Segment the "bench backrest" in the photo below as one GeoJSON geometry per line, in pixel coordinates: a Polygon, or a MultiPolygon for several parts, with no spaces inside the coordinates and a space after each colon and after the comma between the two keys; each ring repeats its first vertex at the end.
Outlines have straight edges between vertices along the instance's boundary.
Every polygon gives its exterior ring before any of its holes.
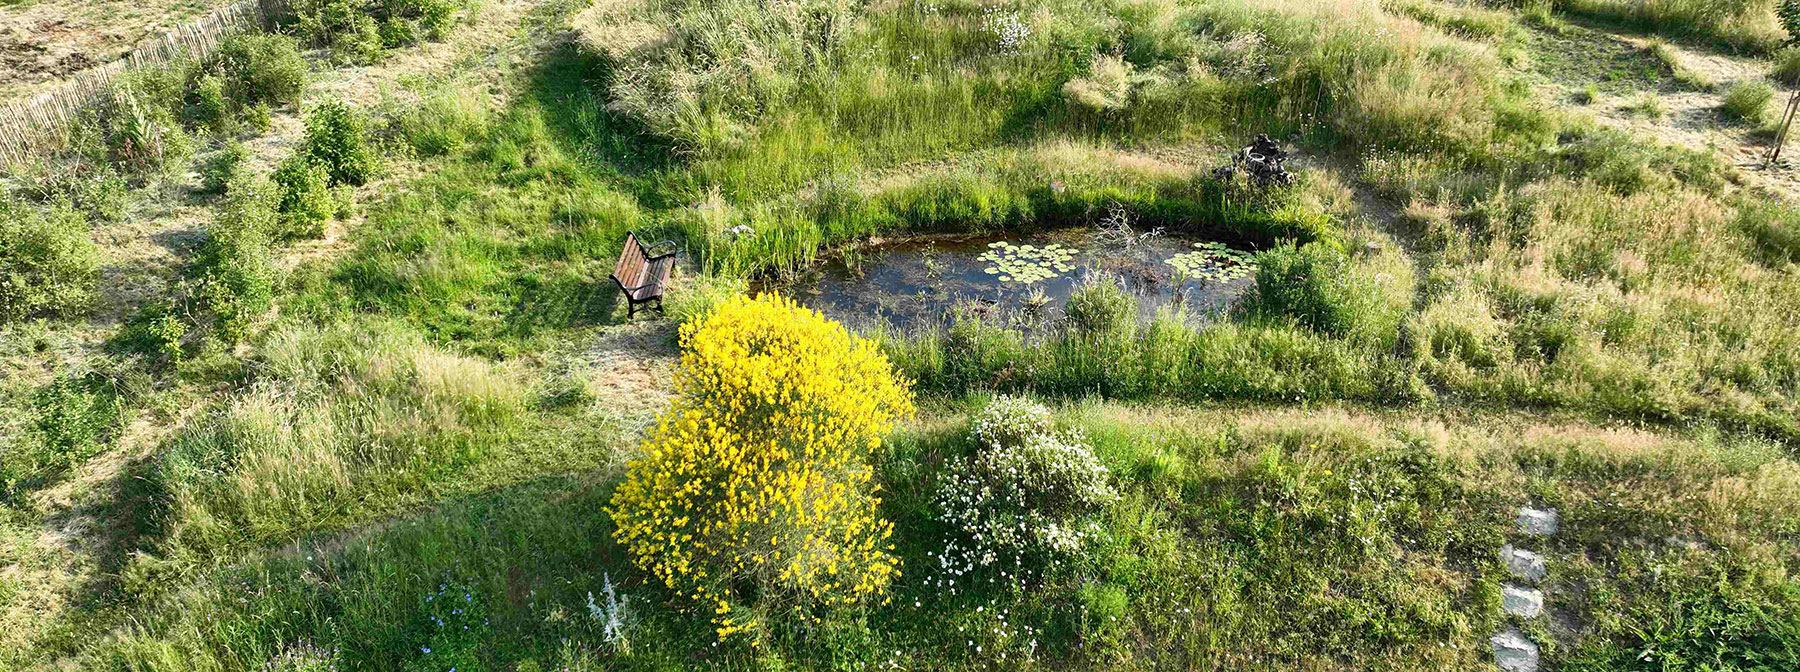
{"type": "Polygon", "coordinates": [[[640,284],[647,258],[634,233],[628,233],[628,237],[624,244],[619,261],[614,272],[614,276],[620,283],[633,285],[640,284]]]}

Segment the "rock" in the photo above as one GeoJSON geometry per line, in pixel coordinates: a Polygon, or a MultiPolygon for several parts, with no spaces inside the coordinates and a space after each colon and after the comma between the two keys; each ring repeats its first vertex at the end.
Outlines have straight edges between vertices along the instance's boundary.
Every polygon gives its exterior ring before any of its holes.
{"type": "Polygon", "coordinates": [[[1539,554],[1526,550],[1516,548],[1509,544],[1502,548],[1502,556],[1503,562],[1509,573],[1515,578],[1534,584],[1540,582],[1546,575],[1546,566],[1544,558],[1539,554]]]}
{"type": "Polygon", "coordinates": [[[1506,672],[1537,672],[1539,665],[1539,647],[1531,641],[1516,627],[1490,637],[1490,641],[1493,647],[1496,662],[1500,669],[1506,672]]]}
{"type": "Polygon", "coordinates": [[[1536,509],[1529,507],[1521,507],[1518,514],[1517,522],[1522,533],[1535,536],[1550,536],[1556,534],[1558,527],[1558,513],[1553,509],[1536,509]]]}
{"type": "Polygon", "coordinates": [[[1363,247],[1363,252],[1366,254],[1372,254],[1380,252],[1383,248],[1382,244],[1378,242],[1367,242],[1363,247]]]}
{"type": "Polygon", "coordinates": [[[1503,611],[1508,614],[1525,618],[1535,618],[1543,613],[1543,594],[1538,590],[1505,583],[1502,587],[1502,603],[1503,611]]]}

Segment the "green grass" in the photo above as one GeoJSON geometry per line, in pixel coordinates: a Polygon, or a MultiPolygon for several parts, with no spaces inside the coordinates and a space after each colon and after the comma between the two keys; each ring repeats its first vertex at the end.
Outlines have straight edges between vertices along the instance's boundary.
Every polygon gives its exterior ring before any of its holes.
{"type": "MultiPolygon", "coordinates": [[[[1800,369],[1794,210],[1766,197],[1727,193],[1735,176],[1717,158],[1573,121],[1540,101],[1501,51],[1544,45],[1507,12],[1416,1],[1365,8],[1300,2],[945,4],[667,2],[538,7],[527,27],[560,29],[569,12],[580,44],[530,42],[499,100],[459,77],[438,78],[388,102],[352,101],[368,114],[363,158],[393,161],[398,177],[376,176],[332,251],[278,266],[295,248],[268,241],[267,302],[227,338],[210,332],[182,287],[117,334],[130,368],[160,392],[122,395],[143,459],[126,463],[104,527],[103,579],[66,588],[74,600],[0,658],[13,667],[253,670],[313,657],[349,669],[1293,669],[1472,669],[1492,663],[1485,639],[1501,626],[1498,553],[1520,504],[1557,506],[1565,532],[1547,541],[1551,607],[1575,634],[1526,623],[1555,669],[1779,669],[1796,661],[1800,369]],[[1139,323],[1133,301],[1105,280],[1081,290],[1064,318],[1028,329],[958,311],[940,327],[870,333],[925,397],[923,417],[890,439],[874,465],[905,569],[890,601],[773,622],[766,647],[716,641],[707,615],[688,613],[623,557],[603,508],[659,398],[673,325],[628,326],[608,274],[627,230],[684,248],[669,312],[691,319],[722,298],[806,267],[817,252],[908,233],[1020,231],[1094,223],[1116,210],[1136,223],[1265,249],[1251,299],[1219,316],[1167,314],[1139,323]],[[933,504],[940,476],[971,451],[966,416],[994,392],[1032,394],[1058,404],[1058,425],[1083,430],[1122,496],[1101,515],[1100,542],[1042,578],[945,575],[934,556],[950,538],[933,504]],[[1263,192],[1210,176],[1231,145],[1258,131],[1289,139],[1306,155],[1297,187],[1263,192]],[[588,610],[612,582],[640,617],[618,640],[588,610]]],[[[4,409],[0,429],[57,416],[73,480],[87,488],[82,455],[107,448],[119,422],[36,369],[0,400],[46,399],[53,412],[4,409]]],[[[1633,95],[1674,81],[1657,54],[1629,50],[1585,63],[1537,63],[1633,95]]],[[[50,519],[43,509],[5,506],[0,532],[20,540],[50,519]]],[[[4,356],[42,368],[55,339],[8,324],[28,345],[4,356]]],[[[4,562],[55,562],[6,549],[4,562]]]]}
{"type": "Polygon", "coordinates": [[[1354,657],[1368,664],[1453,669],[1482,664],[1485,648],[1469,645],[1499,625],[1497,547],[1509,538],[1512,509],[1526,500],[1559,507],[1567,533],[1550,542],[1552,606],[1580,622],[1617,623],[1547,656],[1583,670],[1615,665],[1648,645],[1670,655],[1705,655],[1719,645],[1710,628],[1725,624],[1743,635],[1724,648],[1722,662],[1791,659],[1783,644],[1799,594],[1752,578],[1794,563],[1792,498],[1781,495],[1800,471],[1757,444],[1669,441],[1630,431],[1594,431],[1525,424],[1504,440],[1478,428],[1340,412],[1203,412],[1086,404],[1064,408],[1057,423],[1084,429],[1124,495],[1103,517],[1102,544],[1021,591],[995,576],[962,575],[952,591],[927,553],[944,533],[929,515],[931,474],[968,449],[956,406],[897,437],[878,465],[908,567],[891,604],[835,613],[811,636],[782,637],[765,652],[710,648],[705,621],[668,614],[611,549],[603,506],[618,472],[603,470],[597,480],[551,479],[455,500],[407,522],[220,571],[174,599],[182,610],[152,617],[106,651],[101,659],[146,670],[196,666],[252,669],[299,640],[337,649],[341,664],[382,671],[461,654],[478,669],[735,667],[777,657],[807,669],[894,662],[905,668],[1048,665],[1101,668],[1147,659],[1182,668],[1252,663],[1298,669],[1354,657]],[[609,575],[641,610],[626,647],[607,642],[585,605],[609,575]],[[478,635],[447,641],[426,619],[440,583],[463,588],[485,621],[478,635]],[[1623,625],[1670,618],[1666,628],[1644,632],[1623,625]],[[695,664],[682,650],[716,651],[695,664]],[[1644,597],[1680,594],[1674,603],[1644,597]]]}
{"type": "Polygon", "coordinates": [[[1575,15],[1624,25],[1644,31],[1707,43],[1726,50],[1762,54],[1771,53],[1783,45],[1788,37],[1776,12],[1777,2],[1773,0],[1555,0],[1554,4],[1559,10],[1575,15]]]}

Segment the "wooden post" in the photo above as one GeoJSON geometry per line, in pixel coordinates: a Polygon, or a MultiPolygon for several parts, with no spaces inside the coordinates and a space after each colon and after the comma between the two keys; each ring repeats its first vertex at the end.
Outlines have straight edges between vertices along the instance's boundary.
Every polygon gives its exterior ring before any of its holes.
{"type": "Polygon", "coordinates": [[[1766,156],[1765,165],[1771,166],[1778,162],[1785,144],[1797,111],[1800,110],[1800,90],[1796,90],[1791,96],[1785,108],[1774,145],[1766,156]]]}

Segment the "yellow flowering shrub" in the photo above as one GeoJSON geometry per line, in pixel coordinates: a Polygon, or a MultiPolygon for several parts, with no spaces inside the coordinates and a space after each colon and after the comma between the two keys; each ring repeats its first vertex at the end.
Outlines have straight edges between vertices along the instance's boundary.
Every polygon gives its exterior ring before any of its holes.
{"type": "Polygon", "coordinates": [[[913,413],[911,390],[871,342],[854,336],[838,324],[779,296],[735,297],[718,306],[707,318],[682,325],[681,336],[684,354],[676,379],[678,397],[651,433],[609,506],[617,538],[637,565],[712,615],[721,638],[740,632],[759,633],[766,616],[778,609],[805,612],[805,606],[851,604],[881,595],[900,570],[889,540],[893,524],[881,518],[868,457],[897,419],[913,413]]]}

